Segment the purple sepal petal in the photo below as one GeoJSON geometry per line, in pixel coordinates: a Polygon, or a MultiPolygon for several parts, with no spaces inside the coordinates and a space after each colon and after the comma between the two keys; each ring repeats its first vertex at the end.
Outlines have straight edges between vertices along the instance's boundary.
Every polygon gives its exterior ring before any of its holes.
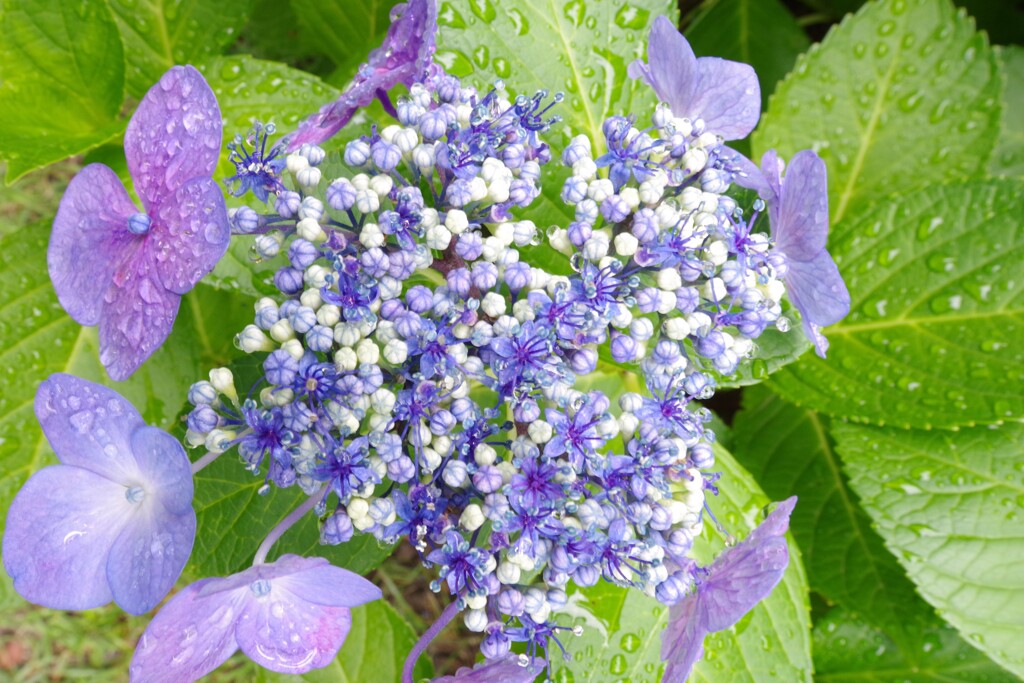
{"type": "Polygon", "coordinates": [[[669,622],[663,634],[661,657],[668,663],[663,681],[681,682],[685,680],[702,653],[705,634],[731,627],[760,601],[768,596],[781,579],[788,564],[788,548],[784,536],[788,528],[790,515],[796,503],[796,497],[791,497],[777,505],[767,518],[740,543],[725,550],[704,572],[704,577],[698,580],[696,589],[671,608],[669,622]]]}
{"type": "Polygon", "coordinates": [[[114,272],[139,248],[142,239],[128,231],[127,219],[138,211],[117,175],[103,164],[92,164],[85,167],[71,180],[61,200],[53,225],[47,256],[48,271],[61,305],[73,319],[83,325],[96,325],[100,322],[104,296],[114,272]]]}
{"type": "Polygon", "coordinates": [[[697,600],[685,600],[670,607],[669,621],[662,635],[661,659],[667,663],[662,680],[666,683],[681,683],[685,681],[693,667],[703,654],[703,641],[708,632],[698,615],[700,604],[697,600]]]}
{"type": "Polygon", "coordinates": [[[732,159],[731,163],[740,171],[735,176],[733,182],[738,186],[755,191],[763,199],[767,202],[767,197],[771,196],[772,190],[769,180],[758,166],[744,155],[727,146],[723,146],[727,153],[732,159]]]}
{"type": "Polygon", "coordinates": [[[302,121],[296,131],[288,139],[288,151],[294,151],[304,144],[319,144],[330,138],[345,126],[360,107],[364,107],[399,83],[410,85],[426,76],[436,47],[437,19],[436,0],[410,0],[406,3],[397,5],[391,11],[391,24],[381,47],[374,50],[351,84],[335,102],[325,105],[315,114],[302,121]]]}
{"type": "Polygon", "coordinates": [[[305,558],[285,554],[274,563],[257,565],[228,577],[202,580],[185,589],[171,600],[153,619],[140,641],[131,665],[132,681],[193,681],[213,670],[239,649],[262,666],[283,673],[302,673],[325,666],[336,657],[352,623],[347,605],[354,606],[380,597],[382,593],[365,579],[344,570],[325,572],[331,565],[322,558],[305,558]]]}
{"type": "Polygon", "coordinates": [[[137,615],[144,614],[157,605],[174,585],[191,553],[196,531],[196,515],[190,506],[184,514],[175,514],[168,511],[155,496],[147,493],[147,500],[141,502],[110,549],[107,565],[107,577],[115,602],[128,613],[137,615]]]}
{"type": "Polygon", "coordinates": [[[245,596],[243,591],[218,592],[211,596],[202,595],[203,586],[214,579],[203,579],[184,588],[162,607],[149,624],[139,641],[130,666],[130,681],[142,683],[191,683],[213,671],[234,654],[238,647],[234,634],[234,624],[245,596]]]}
{"type": "Polygon", "coordinates": [[[158,271],[147,254],[140,254],[139,258],[128,264],[115,276],[106,296],[106,304],[99,330],[100,360],[113,380],[125,380],[155,352],[171,332],[180,303],[180,296],[165,289],[160,282],[158,271]]]}
{"type": "Polygon", "coordinates": [[[198,70],[191,66],[175,66],[164,73],[159,82],[146,93],[128,124],[124,140],[125,154],[136,192],[150,215],[156,214],[165,200],[176,192],[185,182],[198,177],[211,177],[218,161],[222,139],[222,119],[215,95],[198,70]]]}
{"type": "Polygon", "coordinates": [[[155,496],[166,510],[173,514],[183,514],[191,511],[194,487],[191,465],[183,447],[179,441],[163,430],[149,426],[144,426],[135,430],[131,436],[131,448],[145,481],[141,484],[155,496]]]}
{"type": "Polygon", "coordinates": [[[643,78],[653,87],[659,98],[667,103],[676,116],[704,120],[707,130],[721,136],[724,140],[734,140],[746,137],[759,121],[761,100],[759,84],[755,72],[749,65],[713,57],[696,58],[688,42],[664,16],[657,18],[651,31],[648,46],[648,65],[638,60],[629,66],[628,75],[633,78],[643,78]]]}
{"type": "Polygon", "coordinates": [[[175,192],[172,200],[161,205],[156,217],[162,229],[154,234],[146,246],[154,255],[161,282],[167,290],[181,295],[192,289],[199,280],[211,271],[227,250],[231,234],[224,197],[219,185],[210,177],[192,179],[175,192]]]}
{"type": "Polygon", "coordinates": [[[44,468],[30,477],[14,499],[9,510],[3,537],[3,565],[14,581],[15,590],[28,601],[54,609],[78,610],[95,608],[109,603],[113,598],[106,575],[106,565],[109,549],[114,543],[131,511],[131,505],[124,496],[124,487],[94,472],[75,466],[57,465],[44,468]]]}
{"type": "Polygon", "coordinates": [[[761,99],[760,88],[755,71],[750,65],[714,57],[698,58],[698,83],[695,90],[697,96],[689,105],[689,109],[705,121],[707,130],[716,133],[726,140],[738,140],[746,137],[756,126],[760,116],[761,99]]]}
{"type": "MultiPolygon", "coordinates": [[[[815,332],[807,328],[808,324],[824,327],[840,321],[849,313],[851,300],[849,292],[835,263],[827,251],[823,250],[809,261],[788,261],[788,269],[785,278],[788,294],[793,303],[802,314],[805,330],[811,340],[815,341],[815,332]]],[[[823,348],[818,354],[823,355],[823,348]]]]}
{"type": "Polygon", "coordinates": [[[513,653],[509,653],[501,657],[481,662],[470,668],[466,667],[460,668],[453,676],[444,676],[432,679],[432,683],[533,683],[539,674],[545,670],[545,661],[540,658],[530,658],[526,656],[513,653]]]}
{"type": "Polygon", "coordinates": [[[135,429],[145,424],[133,405],[115,391],[71,375],[57,373],[44,380],[37,390],[34,407],[36,416],[48,441],[62,463],[92,471],[113,481],[122,481],[127,477],[138,475],[138,466],[131,450],[131,436],[135,429]]]}
{"type": "MultiPolygon", "coordinates": [[[[829,224],[826,164],[812,150],[804,150],[795,154],[788,166],[781,184],[780,200],[777,214],[772,222],[772,234],[776,241],[777,247],[791,259],[806,261],[812,259],[826,248],[829,224]]],[[[772,163],[766,154],[766,162],[772,163]]]]}

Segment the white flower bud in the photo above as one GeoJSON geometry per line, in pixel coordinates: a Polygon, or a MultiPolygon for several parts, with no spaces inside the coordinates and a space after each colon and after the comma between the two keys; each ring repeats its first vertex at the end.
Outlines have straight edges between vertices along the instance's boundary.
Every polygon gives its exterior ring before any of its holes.
{"type": "Polygon", "coordinates": [[[686,338],[690,333],[690,327],[684,318],[672,318],[667,320],[663,324],[663,329],[667,337],[676,341],[680,341],[686,338]]]}
{"type": "Polygon", "coordinates": [[[495,292],[489,292],[483,298],[481,304],[481,310],[487,315],[491,317],[496,317],[502,315],[506,309],[506,302],[505,297],[495,292]]]}
{"type": "Polygon", "coordinates": [[[599,261],[607,255],[610,244],[610,239],[607,233],[603,231],[595,231],[590,238],[586,240],[581,251],[586,258],[593,262],[599,261]]]}
{"type": "Polygon", "coordinates": [[[301,170],[295,174],[296,179],[300,186],[308,190],[316,188],[321,180],[322,174],[319,168],[310,166],[301,170]]]}
{"type": "Polygon", "coordinates": [[[705,252],[707,258],[714,266],[720,266],[728,260],[728,246],[722,240],[716,240],[709,245],[705,252]]]}
{"type": "Polygon", "coordinates": [[[380,355],[379,347],[374,342],[369,339],[363,339],[358,345],[355,350],[360,364],[374,364],[378,363],[380,355]]]}
{"type": "Polygon", "coordinates": [[[355,206],[363,214],[375,213],[380,208],[379,197],[374,191],[368,190],[358,190],[356,194],[356,199],[355,206]]]}
{"type": "Polygon", "coordinates": [[[635,255],[639,247],[639,241],[632,233],[624,232],[617,235],[614,240],[615,251],[619,256],[629,257],[635,255]]]}
{"type": "Polygon", "coordinates": [[[239,348],[247,353],[253,353],[259,351],[273,351],[277,346],[256,326],[251,324],[246,326],[238,336],[237,341],[239,348]]]}
{"type": "Polygon", "coordinates": [[[429,170],[434,166],[436,157],[433,145],[425,144],[419,144],[412,150],[411,157],[413,164],[421,170],[429,170]]]}
{"type": "Polygon", "coordinates": [[[385,246],[386,238],[376,223],[366,223],[360,232],[360,242],[366,249],[385,246]]]}
{"type": "Polygon", "coordinates": [[[545,421],[541,420],[537,420],[529,424],[528,429],[528,433],[532,441],[537,444],[542,444],[548,442],[552,437],[553,433],[553,429],[551,425],[545,421]]]}
{"type": "Polygon", "coordinates": [[[305,169],[309,168],[309,162],[307,158],[299,154],[294,153],[288,155],[286,158],[286,167],[288,171],[294,175],[296,175],[305,169]]]}
{"type": "Polygon", "coordinates": [[[486,519],[480,506],[475,503],[468,504],[459,518],[459,525],[464,529],[471,532],[475,531],[485,524],[486,519]]]}
{"type": "Polygon", "coordinates": [[[514,584],[518,583],[521,577],[521,570],[519,566],[507,561],[503,561],[498,565],[497,572],[497,577],[500,583],[505,584],[514,584]]]}
{"type": "Polygon", "coordinates": [[[464,614],[463,619],[467,629],[472,632],[484,632],[489,621],[485,611],[481,609],[468,609],[464,614]]]}
{"type": "Polygon", "coordinates": [[[213,369],[209,373],[209,380],[213,387],[220,393],[226,396],[233,401],[237,401],[237,395],[232,372],[227,368],[222,367],[213,369]]]}
{"type": "Polygon", "coordinates": [[[319,242],[326,239],[326,235],[321,226],[315,219],[309,218],[305,218],[296,223],[296,231],[298,236],[310,242],[319,242]]]}
{"type": "Polygon", "coordinates": [[[319,324],[328,327],[334,327],[340,320],[341,316],[340,307],[332,304],[322,304],[317,310],[316,318],[319,324]]]}
{"type": "Polygon", "coordinates": [[[659,271],[656,276],[657,286],[663,290],[674,291],[682,287],[682,279],[678,271],[674,268],[664,268],[659,271]]]}
{"type": "Polygon", "coordinates": [[[452,209],[447,212],[444,224],[452,234],[459,235],[467,229],[469,224],[465,212],[460,209],[452,209]]]}
{"type": "Polygon", "coordinates": [[[297,339],[292,338],[286,341],[281,345],[281,349],[287,352],[290,356],[296,360],[300,360],[304,356],[305,350],[301,342],[297,339]]]}
{"type": "Polygon", "coordinates": [[[407,345],[404,341],[397,339],[393,339],[388,341],[384,349],[383,354],[386,361],[393,365],[399,365],[405,362],[408,356],[408,349],[407,345]]]}
{"type": "Polygon", "coordinates": [[[389,175],[379,174],[370,179],[368,189],[380,197],[385,197],[390,193],[394,186],[394,181],[389,175]]]}
{"type": "Polygon", "coordinates": [[[344,347],[335,351],[334,358],[334,363],[339,372],[343,372],[355,370],[358,366],[358,357],[356,352],[350,347],[344,347]]]}
{"type": "Polygon", "coordinates": [[[427,229],[425,241],[427,248],[440,251],[446,250],[452,240],[452,234],[448,228],[442,225],[436,225],[427,229]]]}

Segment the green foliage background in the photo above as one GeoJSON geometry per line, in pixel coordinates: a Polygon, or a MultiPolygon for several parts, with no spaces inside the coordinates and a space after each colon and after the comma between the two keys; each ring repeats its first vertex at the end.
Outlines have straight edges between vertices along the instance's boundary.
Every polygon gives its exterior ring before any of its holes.
{"type": "MultiPolygon", "coordinates": [[[[852,292],[852,314],[827,332],[832,344],[827,361],[764,341],[760,361],[744,371],[743,389],[714,403],[732,425],[721,424],[718,467],[724,475],[715,513],[732,534],[745,537],[769,500],[800,496],[792,521],[791,566],[776,592],[732,629],[710,636],[693,681],[1012,681],[1024,676],[1024,526],[1024,424],[1024,179],[1024,16],[1013,2],[929,0],[707,0],[677,4],[672,0],[442,0],[438,61],[480,87],[501,77],[513,91],[560,90],[567,94],[562,137],[583,132],[598,140],[602,118],[652,105],[651,94],[625,77],[626,66],[643,52],[648,27],[659,13],[679,19],[696,52],[752,63],[759,74],[766,112],[752,138],[737,145],[756,160],[770,147],[787,157],[803,148],[814,148],[828,163],[832,228],[829,246],[852,292]]],[[[46,273],[45,248],[60,189],[80,164],[100,160],[126,176],[120,137],[138,98],[174,63],[193,63],[203,71],[219,98],[228,139],[259,117],[285,131],[339,93],[387,29],[390,0],[2,0],[0,12],[0,150],[8,184],[0,199],[0,519],[25,478],[54,459],[31,413],[35,386],[50,373],[62,371],[109,383],[97,361],[95,330],[78,326],[60,309],[46,273]]],[[[212,367],[239,361],[231,337],[245,324],[274,264],[253,264],[244,243],[235,245],[211,277],[187,296],[170,340],[132,379],[117,385],[155,425],[175,429],[188,386],[212,367]]],[[[126,681],[126,661],[145,619],[124,618],[111,609],[66,616],[27,607],[0,579],[0,680],[29,681],[77,678],[126,681]]],[[[658,681],[664,608],[640,595],[605,586],[571,595],[571,613],[586,635],[568,642],[572,659],[554,664],[557,681],[658,681]]],[[[190,576],[228,573],[247,565],[260,537],[296,502],[282,492],[260,498],[255,483],[225,458],[196,482],[200,530],[190,576]]],[[[309,681],[393,681],[421,623],[397,591],[394,606],[381,603],[358,609],[352,633],[333,668],[302,677],[309,681]]],[[[541,227],[570,220],[557,198],[564,172],[552,168],[531,218],[541,227]]],[[[331,560],[365,573],[386,559],[389,549],[363,542],[332,550],[331,560]]],[[[312,523],[287,534],[280,551],[321,553],[312,523]]],[[[279,680],[239,660],[210,676],[210,680],[279,680]]],[[[631,369],[608,366],[594,382],[609,391],[636,382],[631,369]]],[[[711,528],[698,551],[707,561],[724,542],[711,528]]]]}

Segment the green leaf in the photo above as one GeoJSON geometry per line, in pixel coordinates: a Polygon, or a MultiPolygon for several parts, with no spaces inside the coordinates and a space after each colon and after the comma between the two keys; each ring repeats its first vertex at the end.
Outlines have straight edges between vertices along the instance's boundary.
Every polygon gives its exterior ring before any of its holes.
{"type": "Polygon", "coordinates": [[[55,461],[52,452],[34,416],[33,403],[38,383],[54,372],[66,372],[111,386],[132,402],[149,422],[167,430],[176,416],[191,384],[205,375],[207,366],[227,361],[233,351],[230,336],[214,334],[223,320],[232,320],[232,311],[239,309],[237,299],[213,290],[189,293],[184,299],[171,337],[127,382],[110,382],[98,359],[98,338],[95,328],[83,328],[65,314],[58,302],[47,272],[46,257],[50,221],[30,225],[0,240],[0,286],[9,296],[0,307],[0,377],[4,377],[4,390],[0,395],[0,495],[4,513],[17,488],[35,471],[55,461]]]}
{"type": "Polygon", "coordinates": [[[773,327],[766,329],[756,341],[756,350],[751,358],[743,360],[732,375],[724,376],[712,371],[716,379],[716,384],[719,389],[726,389],[747,386],[759,383],[783,367],[794,362],[810,350],[811,344],[800,327],[796,327],[784,333],[773,327]]]}
{"type": "Polygon", "coordinates": [[[949,0],[891,0],[869,3],[830,32],[823,42],[799,59],[795,70],[778,86],[754,141],[757,159],[766,149],[775,148],[787,159],[800,149],[812,147],[826,160],[829,174],[829,200],[834,228],[833,237],[851,234],[852,227],[842,221],[889,194],[976,175],[984,170],[998,131],[1000,83],[994,57],[984,35],[975,32],[973,21],[957,11],[949,0]]]}
{"type": "Polygon", "coordinates": [[[905,196],[897,203],[885,204],[853,221],[832,248],[852,294],[851,315],[826,332],[832,344],[826,361],[810,355],[772,376],[773,388],[790,400],[833,415],[882,424],[954,427],[1024,417],[1024,394],[1019,390],[1024,376],[1024,330],[1020,324],[1024,303],[1024,279],[1013,277],[1024,257],[1024,234],[1019,223],[1024,211],[1024,183],[1019,180],[989,180],[937,186],[905,196]]]}
{"type": "Polygon", "coordinates": [[[713,0],[704,4],[684,32],[697,56],[713,56],[749,64],[754,67],[761,87],[762,107],[766,107],[769,95],[773,92],[777,83],[789,72],[798,56],[810,47],[811,41],[787,8],[778,0],[713,0]]]}
{"type": "Polygon", "coordinates": [[[1021,464],[1024,424],[1014,423],[998,428],[972,428],[949,433],[835,424],[832,431],[851,478],[851,484],[890,549],[894,552],[923,597],[972,644],[1011,671],[1024,675],[1024,582],[1019,564],[1024,541],[1019,513],[1024,499],[1024,468],[1021,464]]]}
{"type": "Polygon", "coordinates": [[[31,3],[4,0],[0,14],[0,127],[4,132],[0,139],[0,158],[7,160],[7,183],[13,182],[30,171],[97,146],[117,134],[124,126],[116,118],[123,98],[124,66],[121,42],[111,12],[103,0],[83,0],[73,3],[56,0],[37,0],[31,3]]]}
{"type": "Polygon", "coordinates": [[[109,4],[120,30],[125,50],[126,73],[125,86],[130,95],[139,98],[171,67],[177,64],[195,63],[210,55],[219,53],[237,39],[238,33],[247,21],[252,0],[233,0],[226,2],[215,0],[180,0],[170,3],[160,0],[109,0],[109,4]]]}
{"type": "MultiPolygon", "coordinates": [[[[417,640],[417,636],[410,625],[385,601],[379,600],[352,609],[352,627],[337,657],[329,666],[300,675],[280,674],[262,668],[256,680],[260,683],[287,683],[300,680],[305,683],[393,683],[400,680],[401,670],[406,656],[417,640]]],[[[414,680],[429,678],[434,674],[428,657],[420,657],[414,672],[414,680]]]]}
{"type": "Polygon", "coordinates": [[[962,641],[952,629],[936,627],[928,630],[917,645],[916,658],[911,658],[883,633],[874,629],[856,615],[837,607],[816,624],[813,631],[815,675],[815,683],[830,683],[844,681],[857,681],[861,683],[977,683],[1011,683],[1019,680],[995,664],[975,649],[962,641]]]}
{"type": "Polygon", "coordinates": [[[366,62],[370,52],[380,46],[390,24],[390,10],[399,0],[369,0],[362,2],[350,2],[346,0],[292,0],[292,7],[303,33],[303,39],[339,66],[331,79],[335,82],[346,82],[354,76],[360,64],[366,62]]]}
{"type": "Polygon", "coordinates": [[[995,48],[1003,80],[1002,117],[999,136],[988,169],[992,175],[1024,177],[1024,119],[1020,115],[1024,108],[1024,48],[1017,46],[995,48]]]}
{"type": "MultiPolygon", "coordinates": [[[[668,622],[668,608],[636,590],[619,588],[603,582],[594,587],[571,594],[569,613],[576,617],[575,623],[584,627],[583,635],[565,643],[573,659],[565,665],[556,656],[554,681],[581,683],[613,682],[658,683],[664,668],[660,660],[661,633],[668,622]]],[[[762,681],[769,670],[782,681],[810,681],[811,671],[807,584],[797,545],[790,543],[790,565],[778,587],[734,627],[706,637],[704,659],[697,664],[689,681],[723,682],[762,681]]],[[[723,449],[716,447],[716,469],[722,472],[719,497],[709,501],[710,508],[731,533],[744,537],[760,522],[762,510],[768,501],[747,472],[723,449]]],[[[703,535],[694,544],[694,556],[706,564],[725,547],[725,538],[708,522],[703,535]]]]}
{"type": "MultiPolygon", "coordinates": [[[[257,548],[270,531],[295,508],[309,498],[297,487],[282,490],[271,485],[264,496],[259,492],[264,483],[263,474],[248,474],[235,452],[230,451],[196,474],[194,507],[197,513],[198,525],[195,546],[190,563],[193,572],[202,576],[223,576],[242,570],[250,564],[257,548]]],[[[390,546],[381,546],[371,535],[359,534],[347,543],[336,546],[320,545],[317,518],[310,512],[277,542],[270,558],[286,553],[322,556],[338,566],[363,574],[378,566],[390,553],[390,546]]],[[[237,385],[241,392],[246,383],[239,381],[237,385]]]]}
{"type": "Polygon", "coordinates": [[[916,646],[922,626],[934,620],[931,608],[920,599],[895,558],[885,547],[848,485],[828,431],[829,418],[787,403],[763,387],[750,387],[743,394],[743,409],[736,415],[733,426],[733,451],[737,459],[747,468],[769,496],[776,499],[797,495],[799,499],[791,520],[790,529],[802,551],[811,587],[832,601],[861,614],[872,624],[883,629],[905,650],[911,662],[921,658],[916,646]]]}

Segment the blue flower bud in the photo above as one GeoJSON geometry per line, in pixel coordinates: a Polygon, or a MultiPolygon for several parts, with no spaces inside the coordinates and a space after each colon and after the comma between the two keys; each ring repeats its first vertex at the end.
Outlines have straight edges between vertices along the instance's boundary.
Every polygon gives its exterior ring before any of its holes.
{"type": "Polygon", "coordinates": [[[468,181],[458,178],[449,185],[447,195],[448,200],[452,206],[458,207],[462,207],[468,204],[472,201],[472,190],[468,181]]]}
{"type": "Polygon", "coordinates": [[[634,215],[632,225],[632,233],[641,244],[648,244],[654,242],[658,236],[658,224],[657,219],[653,211],[648,208],[643,208],[634,215]]]}
{"type": "Polygon", "coordinates": [[[492,465],[488,465],[482,467],[472,475],[472,481],[475,487],[482,493],[493,493],[499,490],[503,484],[501,471],[496,467],[492,465]]]}
{"type": "Polygon", "coordinates": [[[255,231],[259,228],[260,221],[259,216],[256,211],[247,206],[242,206],[235,211],[233,218],[233,223],[235,228],[242,234],[249,234],[255,231]]]}
{"type": "Polygon", "coordinates": [[[521,616],[525,611],[525,602],[523,594],[519,590],[512,588],[507,588],[498,594],[497,602],[497,606],[500,612],[507,615],[515,617],[521,616]]]}
{"type": "Polygon", "coordinates": [[[455,249],[457,254],[467,261],[473,261],[477,259],[481,256],[483,249],[483,243],[481,235],[476,232],[464,232],[459,237],[456,243],[455,249]]]}
{"type": "Polygon", "coordinates": [[[294,382],[298,369],[298,362],[286,351],[279,349],[270,353],[264,361],[263,366],[264,372],[269,383],[276,386],[286,386],[294,382]]]}
{"type": "Polygon", "coordinates": [[[138,212],[129,217],[127,225],[129,232],[136,235],[145,235],[149,230],[152,222],[149,216],[142,212],[138,212]]]}
{"type": "Polygon", "coordinates": [[[701,355],[710,359],[714,359],[721,355],[726,349],[724,337],[721,332],[715,330],[711,330],[703,337],[696,339],[694,345],[696,351],[701,355]]]}
{"type": "Polygon", "coordinates": [[[294,268],[304,269],[313,264],[320,255],[318,248],[312,243],[300,238],[296,238],[290,245],[288,251],[288,258],[294,268]]]}
{"type": "Polygon", "coordinates": [[[285,190],[281,190],[276,197],[274,207],[280,217],[288,219],[295,217],[299,209],[301,202],[301,196],[296,192],[285,190]]]}
{"type": "Polygon", "coordinates": [[[387,466],[388,477],[394,481],[400,483],[404,483],[413,479],[416,475],[416,469],[414,464],[411,459],[404,455],[388,463],[387,466]]]}
{"type": "Polygon", "coordinates": [[[610,196],[602,202],[600,207],[601,213],[605,220],[612,223],[618,223],[623,221],[630,215],[630,207],[620,195],[616,194],[610,196]]]}
{"type": "Polygon", "coordinates": [[[469,270],[465,268],[457,268],[448,273],[446,280],[450,290],[465,299],[468,295],[472,286],[471,276],[469,270]]]}
{"type": "Polygon", "coordinates": [[[212,404],[217,399],[218,393],[211,383],[207,381],[200,381],[191,385],[188,394],[188,399],[191,404],[195,406],[212,404]]]}
{"type": "Polygon", "coordinates": [[[570,242],[577,248],[581,247],[593,234],[592,224],[589,222],[576,221],[569,224],[567,231],[570,242]]]}
{"type": "Polygon", "coordinates": [[[429,428],[434,435],[445,435],[451,432],[454,428],[456,424],[456,420],[450,411],[443,409],[439,409],[430,417],[429,428]]]}
{"type": "Polygon", "coordinates": [[[307,346],[312,350],[317,352],[324,353],[331,351],[334,341],[332,328],[317,324],[312,329],[307,332],[305,337],[307,346]]]}
{"type": "Polygon", "coordinates": [[[368,275],[379,278],[387,274],[391,264],[387,253],[381,249],[377,247],[365,250],[360,257],[360,264],[368,275]]]}
{"type": "Polygon", "coordinates": [[[406,304],[411,311],[418,314],[424,313],[430,310],[433,305],[433,294],[430,289],[422,285],[417,285],[410,288],[407,292],[405,298],[406,304]]]}
{"type": "Polygon", "coordinates": [[[676,300],[676,308],[680,311],[687,314],[692,313],[697,310],[700,303],[700,296],[698,290],[693,287],[683,287],[675,290],[676,300]]]}
{"type": "Polygon", "coordinates": [[[516,262],[506,267],[504,275],[505,282],[513,293],[517,292],[528,286],[532,279],[531,269],[528,264],[521,262],[516,262]]]}
{"type": "Polygon", "coordinates": [[[627,363],[636,360],[637,353],[639,348],[637,343],[634,339],[627,335],[615,332],[612,336],[610,348],[613,359],[617,362],[622,363],[627,363]]]}
{"type": "Polygon", "coordinates": [[[472,280],[474,285],[483,292],[489,291],[498,283],[498,271],[494,264],[486,262],[479,262],[473,265],[472,272],[472,280]]]}
{"type": "Polygon", "coordinates": [[[307,159],[307,160],[311,166],[317,166],[324,160],[326,153],[322,148],[317,145],[307,143],[301,145],[297,153],[307,159]]]}
{"type": "Polygon", "coordinates": [[[397,109],[398,120],[404,126],[411,127],[417,125],[425,111],[423,107],[411,100],[407,99],[399,102],[397,109]]]}
{"type": "Polygon", "coordinates": [[[375,166],[382,171],[389,172],[395,169],[401,161],[402,157],[401,150],[395,145],[378,139],[371,147],[371,155],[375,166]]]}
{"type": "Polygon", "coordinates": [[[419,122],[420,133],[425,141],[430,142],[440,139],[446,134],[448,127],[448,122],[442,111],[436,110],[428,112],[422,116],[419,122]]]}
{"type": "Polygon", "coordinates": [[[593,349],[585,348],[573,352],[569,357],[570,368],[578,375],[587,375],[595,370],[598,358],[597,352],[593,349]]]}
{"type": "Polygon", "coordinates": [[[357,168],[364,166],[370,160],[370,144],[360,139],[348,142],[344,154],[344,160],[347,165],[357,168]]]}
{"type": "Polygon", "coordinates": [[[522,401],[514,410],[514,418],[517,422],[530,423],[540,419],[541,413],[539,406],[535,400],[528,398],[522,401]]]}
{"type": "Polygon", "coordinates": [[[354,531],[353,526],[349,517],[343,509],[339,508],[323,522],[320,531],[320,539],[322,544],[329,545],[336,545],[347,542],[353,537],[354,531]]]}
{"type": "Polygon", "coordinates": [[[290,267],[285,267],[280,269],[275,273],[274,280],[275,285],[283,294],[296,294],[303,290],[304,282],[304,275],[302,270],[290,267]]]}
{"type": "Polygon", "coordinates": [[[278,308],[275,306],[267,306],[258,310],[255,315],[255,324],[261,329],[268,332],[272,326],[280,319],[278,308]]]}
{"type": "Polygon", "coordinates": [[[289,321],[292,327],[297,333],[304,334],[310,331],[317,322],[315,310],[306,306],[302,306],[289,316],[289,321]]]}
{"type": "Polygon", "coordinates": [[[200,434],[206,434],[217,428],[219,421],[219,417],[215,411],[208,405],[200,404],[193,409],[189,414],[187,420],[188,428],[200,434]]]}
{"type": "Polygon", "coordinates": [[[573,573],[573,579],[577,585],[584,588],[596,585],[601,575],[598,566],[591,564],[579,566],[573,573]]]}
{"type": "Polygon", "coordinates": [[[669,575],[662,583],[656,587],[655,596],[660,603],[667,605],[674,605],[686,595],[689,586],[690,580],[690,574],[681,570],[669,575]]]}
{"type": "Polygon", "coordinates": [[[275,257],[280,252],[281,243],[274,235],[258,235],[254,243],[254,250],[259,257],[267,259],[275,257]]]}
{"type": "Polygon", "coordinates": [[[346,178],[339,178],[331,183],[326,192],[326,199],[329,206],[334,209],[340,211],[347,211],[353,207],[356,201],[357,191],[354,185],[346,178]]]}

